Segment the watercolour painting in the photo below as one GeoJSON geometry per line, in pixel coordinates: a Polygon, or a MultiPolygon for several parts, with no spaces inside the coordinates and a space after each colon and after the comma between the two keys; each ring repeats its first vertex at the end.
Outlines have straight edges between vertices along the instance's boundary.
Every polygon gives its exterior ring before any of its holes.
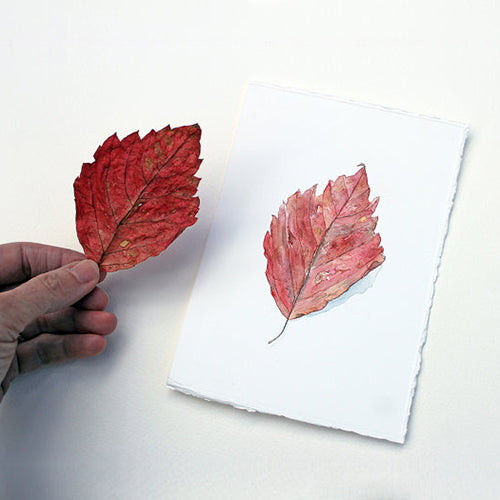
{"type": "Polygon", "coordinates": [[[326,96],[255,83],[248,86],[228,164],[226,176],[188,306],[167,385],[186,394],[244,409],[401,443],[405,440],[441,255],[445,239],[467,132],[466,125],[326,96]]]}
{"type": "Polygon", "coordinates": [[[282,335],[289,321],[323,309],[331,301],[345,293],[349,288],[383,263],[385,259],[380,235],[375,232],[377,220],[373,215],[378,203],[378,198],[369,202],[370,190],[364,164],[353,176],[340,175],[335,182],[330,180],[322,193],[316,195],[316,185],[302,193],[298,191],[280,206],[278,216],[273,216],[270,229],[263,240],[267,264],[266,275],[275,301],[286,320],[281,332],[267,343],[272,343],[282,335]]]}

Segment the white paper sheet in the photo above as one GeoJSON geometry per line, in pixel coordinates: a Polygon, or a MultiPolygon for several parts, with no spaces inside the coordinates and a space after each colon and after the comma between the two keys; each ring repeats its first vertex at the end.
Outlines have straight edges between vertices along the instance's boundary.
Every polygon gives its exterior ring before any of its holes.
{"type": "Polygon", "coordinates": [[[186,315],[184,325],[167,386],[190,394],[239,407],[398,442],[404,442],[441,252],[446,232],[468,126],[379,107],[305,92],[287,90],[261,84],[249,84],[236,134],[223,189],[186,315]],[[303,191],[317,183],[322,190],[329,179],[355,174],[359,163],[365,163],[372,197],[379,196],[377,232],[381,234],[386,260],[382,266],[359,282],[325,311],[290,321],[282,338],[270,345],[266,342],[277,335],[285,322],[274,301],[265,275],[266,261],[263,251],[263,238],[281,203],[298,189],[303,191]]]}

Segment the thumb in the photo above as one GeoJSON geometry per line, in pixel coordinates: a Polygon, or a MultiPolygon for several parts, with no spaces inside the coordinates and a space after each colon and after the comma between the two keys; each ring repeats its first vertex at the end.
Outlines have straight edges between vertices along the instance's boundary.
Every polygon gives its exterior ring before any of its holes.
{"type": "Polygon", "coordinates": [[[56,311],[69,306],[75,303],[95,288],[99,279],[99,269],[96,263],[90,260],[81,260],[49,272],[41,274],[14,289],[0,294],[0,324],[0,328],[4,327],[13,340],[24,330],[27,325],[43,314],[56,311]]]}

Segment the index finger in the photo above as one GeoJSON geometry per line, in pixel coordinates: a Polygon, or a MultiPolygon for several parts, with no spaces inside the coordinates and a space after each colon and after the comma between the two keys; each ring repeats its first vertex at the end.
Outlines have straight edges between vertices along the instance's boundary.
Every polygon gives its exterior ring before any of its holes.
{"type": "MultiPolygon", "coordinates": [[[[47,245],[35,243],[19,242],[0,245],[0,285],[7,285],[24,281],[38,275],[58,268],[72,262],[85,259],[84,254],[73,250],[47,245]]],[[[102,281],[106,275],[105,271],[101,271],[99,281],[102,281]]]]}

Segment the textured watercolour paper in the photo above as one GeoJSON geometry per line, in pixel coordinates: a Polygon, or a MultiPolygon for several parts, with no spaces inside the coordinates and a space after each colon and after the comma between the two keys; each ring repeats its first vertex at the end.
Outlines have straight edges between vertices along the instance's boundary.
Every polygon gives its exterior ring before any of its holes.
{"type": "Polygon", "coordinates": [[[397,442],[404,442],[439,264],[468,129],[466,125],[321,95],[251,83],[247,90],[222,192],[187,311],[167,386],[186,393],[252,411],[274,414],[310,423],[397,442]]]}

